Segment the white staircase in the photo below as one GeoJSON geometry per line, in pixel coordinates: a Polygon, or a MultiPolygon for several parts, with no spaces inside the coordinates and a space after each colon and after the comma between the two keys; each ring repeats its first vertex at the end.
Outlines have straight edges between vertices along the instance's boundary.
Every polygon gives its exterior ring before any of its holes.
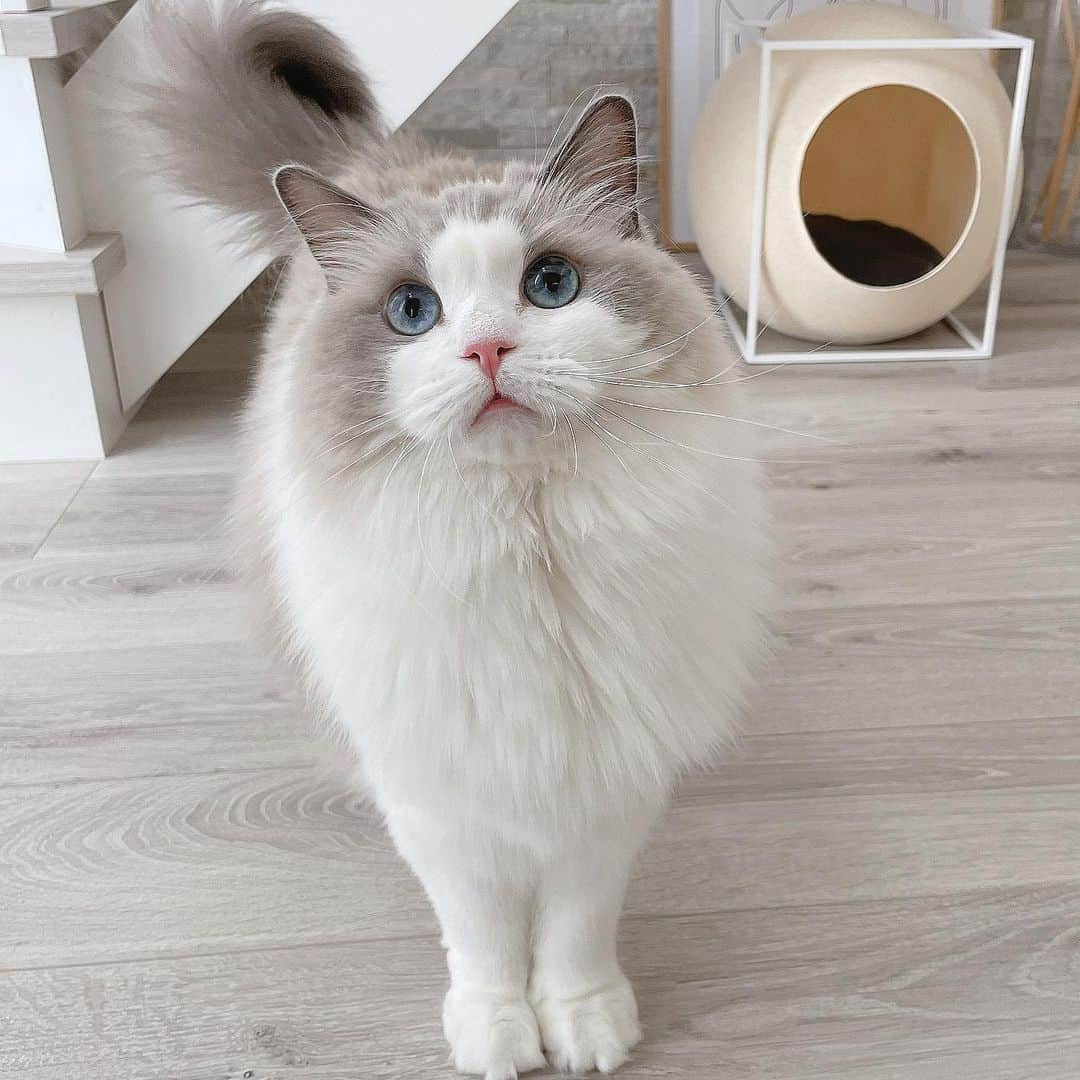
{"type": "MultiPolygon", "coordinates": [[[[142,31],[136,6],[64,86],[57,57],[91,43],[98,3],[47,7],[47,0],[0,0],[0,348],[0,461],[103,457],[153,384],[266,265],[264,258],[242,258],[221,247],[221,222],[208,210],[181,207],[132,161],[131,142],[109,113],[109,90],[128,70],[142,31]]],[[[401,5],[364,0],[293,0],[291,5],[321,19],[349,43],[372,82],[387,120],[395,127],[408,117],[510,8],[514,0],[410,0],[406,17],[401,5]]]]}

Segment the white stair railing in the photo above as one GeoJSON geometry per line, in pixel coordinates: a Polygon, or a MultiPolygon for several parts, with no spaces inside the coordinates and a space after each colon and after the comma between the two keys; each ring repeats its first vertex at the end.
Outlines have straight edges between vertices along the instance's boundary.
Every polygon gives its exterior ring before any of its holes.
{"type": "MultiPolygon", "coordinates": [[[[221,247],[222,223],[212,211],[181,206],[138,167],[131,143],[108,114],[109,87],[122,79],[138,49],[141,24],[137,9],[124,18],[64,86],[56,58],[90,43],[98,27],[93,0],[75,0],[81,7],[46,7],[46,0],[0,0],[0,331],[0,461],[103,457],[153,384],[265,267],[265,258],[241,257],[221,247]]],[[[385,117],[395,127],[407,118],[511,7],[514,0],[411,0],[403,33],[401,5],[362,0],[292,0],[291,5],[321,19],[347,41],[371,79],[385,117]]]]}

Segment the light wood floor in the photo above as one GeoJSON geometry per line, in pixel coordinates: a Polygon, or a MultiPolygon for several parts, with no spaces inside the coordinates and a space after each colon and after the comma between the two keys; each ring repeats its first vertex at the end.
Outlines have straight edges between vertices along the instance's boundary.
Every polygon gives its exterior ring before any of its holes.
{"type": "MultiPolygon", "coordinates": [[[[1080,1074],[1080,392],[1065,376],[1080,365],[1080,297],[1058,290],[1065,268],[1025,264],[1011,276],[1001,357],[987,373],[972,364],[780,370],[751,380],[754,417],[836,440],[767,439],[772,475],[790,597],[781,652],[748,722],[743,748],[713,772],[689,781],[635,874],[621,935],[625,966],[638,986],[646,1038],[623,1077],[737,1080],[1070,1080],[1080,1074]]],[[[380,829],[306,734],[288,687],[250,645],[240,595],[223,562],[221,521],[232,470],[231,436],[242,377],[189,364],[159,385],[118,451],[107,463],[0,467],[0,1074],[31,1080],[319,1080],[448,1077],[438,1018],[445,977],[433,916],[380,829]]]]}

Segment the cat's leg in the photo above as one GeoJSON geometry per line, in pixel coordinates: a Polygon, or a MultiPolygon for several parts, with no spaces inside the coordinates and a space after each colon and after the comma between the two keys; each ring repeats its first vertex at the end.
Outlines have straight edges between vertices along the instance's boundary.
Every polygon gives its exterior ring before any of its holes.
{"type": "Polygon", "coordinates": [[[544,867],[538,890],[530,996],[540,1026],[543,1043],[553,1063],[563,1070],[576,1072],[594,1069],[610,1073],[627,1059],[629,1050],[641,1039],[635,996],[616,957],[616,930],[631,866],[657,813],[654,808],[641,813],[636,820],[609,827],[574,842],[544,867]]]}
{"type": "Polygon", "coordinates": [[[525,854],[474,823],[448,822],[444,816],[410,812],[388,814],[388,824],[396,844],[424,886],[440,923],[452,983],[444,1001],[443,1024],[457,1070],[464,1073],[484,1075],[488,1080],[505,1080],[545,1065],[535,1016],[526,998],[530,945],[530,931],[535,873],[525,854]]]}

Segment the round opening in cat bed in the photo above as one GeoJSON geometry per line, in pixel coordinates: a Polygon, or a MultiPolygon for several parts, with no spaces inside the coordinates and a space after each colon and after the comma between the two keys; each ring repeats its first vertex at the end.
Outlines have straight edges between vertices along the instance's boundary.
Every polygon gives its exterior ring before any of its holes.
{"type": "Polygon", "coordinates": [[[978,185],[978,164],[970,133],[960,117],[939,97],[911,86],[890,84],[859,91],[831,111],[814,132],[805,153],[799,182],[803,220],[818,252],[835,270],[854,282],[873,287],[901,287],[923,278],[950,257],[962,239],[974,211],[978,185]]]}

